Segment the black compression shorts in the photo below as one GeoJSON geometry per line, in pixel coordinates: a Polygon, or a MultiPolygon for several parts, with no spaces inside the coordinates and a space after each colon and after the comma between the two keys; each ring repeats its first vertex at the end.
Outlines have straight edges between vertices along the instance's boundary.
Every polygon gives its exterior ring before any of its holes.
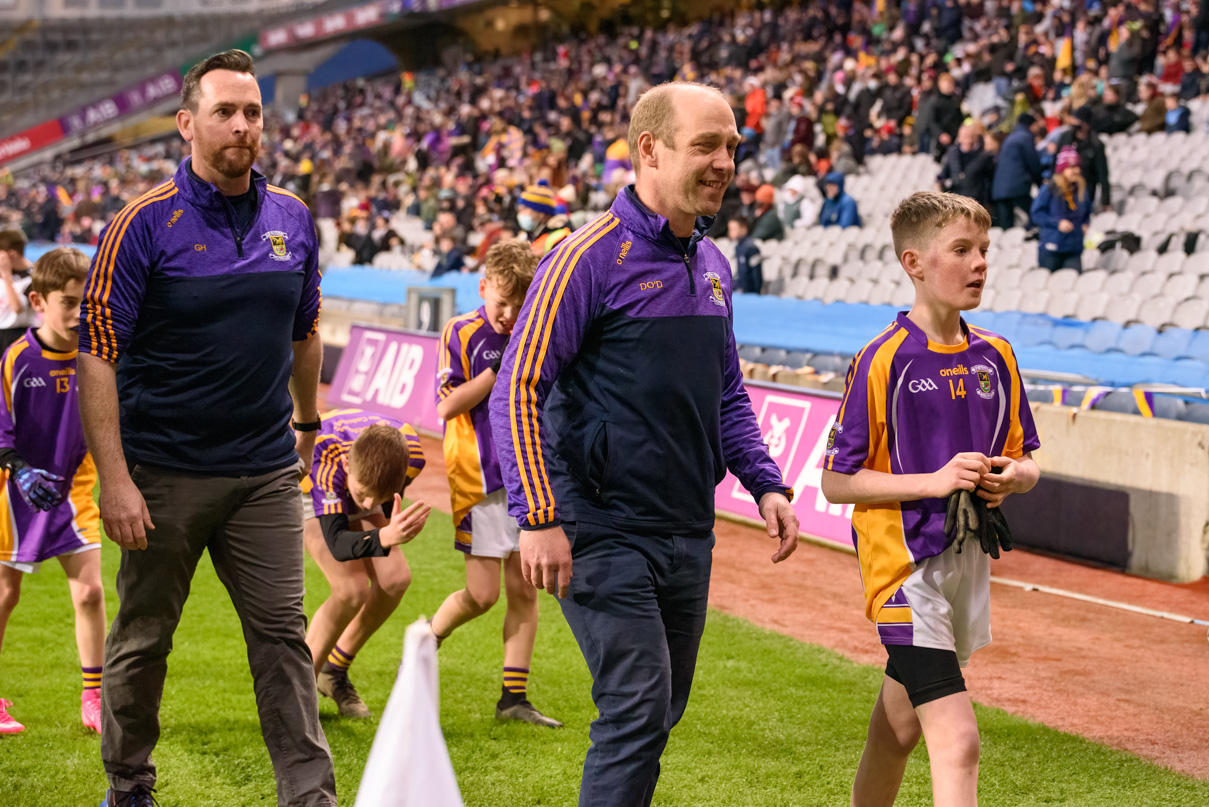
{"type": "Polygon", "coordinates": [[[889,644],[884,646],[889,657],[885,670],[886,675],[904,686],[914,707],[960,692],[967,691],[956,653],[949,650],[889,644]]]}

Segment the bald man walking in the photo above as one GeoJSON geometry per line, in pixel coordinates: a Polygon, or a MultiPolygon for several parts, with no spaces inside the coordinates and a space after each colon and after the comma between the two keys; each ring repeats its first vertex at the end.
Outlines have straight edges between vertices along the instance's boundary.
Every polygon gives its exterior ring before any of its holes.
{"type": "Polygon", "coordinates": [[[650,805],[669,732],[685,711],[705,619],[713,543],[714,491],[729,468],[758,501],[770,535],[781,541],[772,561],[786,559],[797,546],[798,528],[779,469],[769,457],[742,382],[733,335],[729,264],[706,235],[734,173],[734,152],[740,140],[732,110],[717,89],[678,82],[649,90],[634,107],[628,137],[638,181],[620,192],[609,211],[565,239],[541,264],[504,356],[489,408],[511,510],[523,530],[520,548],[525,579],[557,596],[592,674],[599,717],[593,724],[579,800],[581,807],[650,805]]]}

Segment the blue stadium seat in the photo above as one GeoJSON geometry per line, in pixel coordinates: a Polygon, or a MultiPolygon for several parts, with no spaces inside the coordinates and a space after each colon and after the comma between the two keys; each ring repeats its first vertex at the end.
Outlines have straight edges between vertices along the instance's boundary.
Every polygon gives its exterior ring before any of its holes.
{"type": "Polygon", "coordinates": [[[995,313],[992,325],[988,329],[1015,343],[1017,339],[1019,327],[1024,317],[1029,316],[1017,311],[995,313]]]}
{"type": "Polygon", "coordinates": [[[1135,324],[1127,327],[1123,330],[1115,347],[1121,352],[1131,356],[1140,356],[1151,351],[1151,346],[1159,334],[1154,327],[1143,324],[1135,324]]]}
{"type": "Polygon", "coordinates": [[[1058,320],[1054,322],[1052,337],[1050,342],[1054,347],[1063,350],[1078,347],[1084,347],[1089,331],[1088,324],[1075,320],[1058,320]]]}
{"type": "Polygon", "coordinates": [[[1180,417],[1182,421],[1209,425],[1209,403],[1199,403],[1193,402],[1187,404],[1180,417]]]}
{"type": "Polygon", "coordinates": [[[1150,352],[1159,357],[1169,359],[1175,359],[1187,356],[1189,347],[1194,335],[1194,331],[1181,328],[1170,328],[1159,333],[1154,340],[1150,348],[1150,352]]]}
{"type": "Polygon", "coordinates": [[[1141,414],[1132,390],[1119,389],[1110,392],[1094,405],[1093,410],[1106,411],[1130,414],[1141,414]]]}
{"type": "Polygon", "coordinates": [[[1122,331],[1122,325],[1105,320],[1092,322],[1084,341],[1084,347],[1091,353],[1104,353],[1116,346],[1122,331]]]}
{"type": "Polygon", "coordinates": [[[1010,339],[1014,344],[1023,347],[1029,347],[1044,344],[1048,344],[1052,342],[1054,326],[1053,319],[1045,315],[1023,315],[1015,330],[1015,337],[1010,339]]]}
{"type": "Polygon", "coordinates": [[[739,345],[737,352],[739,357],[748,361],[759,361],[763,350],[762,346],[756,345],[739,345]]]}
{"type": "Polygon", "coordinates": [[[1203,362],[1209,362],[1209,331],[1203,330],[1198,330],[1194,334],[1187,348],[1187,355],[1192,358],[1197,359],[1203,362]]]}

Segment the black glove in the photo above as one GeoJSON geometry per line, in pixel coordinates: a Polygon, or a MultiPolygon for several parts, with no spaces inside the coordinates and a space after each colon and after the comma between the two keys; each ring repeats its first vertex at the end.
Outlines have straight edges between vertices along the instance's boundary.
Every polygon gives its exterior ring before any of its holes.
{"type": "Polygon", "coordinates": [[[961,553],[965,540],[976,537],[982,550],[994,559],[1000,558],[1000,550],[1011,551],[1013,544],[1011,533],[1005,517],[999,508],[990,508],[985,501],[970,491],[958,490],[949,496],[944,531],[945,535],[956,543],[956,552],[961,553]]]}
{"type": "Polygon", "coordinates": [[[492,371],[498,376],[502,361],[502,360],[510,339],[510,336],[505,342],[503,346],[501,346],[499,354],[494,360],[491,365],[492,371]]]}

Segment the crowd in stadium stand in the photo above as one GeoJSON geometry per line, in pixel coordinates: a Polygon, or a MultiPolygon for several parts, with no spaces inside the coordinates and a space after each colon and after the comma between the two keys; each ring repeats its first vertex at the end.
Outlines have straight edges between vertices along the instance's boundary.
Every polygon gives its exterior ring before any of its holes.
{"type": "MultiPolygon", "coordinates": [[[[431,232],[430,266],[439,271],[469,270],[499,236],[531,226],[531,237],[578,225],[591,210],[602,209],[632,176],[626,134],[628,111],[646,87],[668,80],[706,81],[719,87],[730,97],[743,138],[737,157],[739,170],[712,234],[722,236],[737,217],[754,240],[778,239],[794,225],[860,226],[860,211],[844,190],[844,176],[860,171],[869,154],[926,153],[936,157],[938,186],[979,199],[1003,227],[1031,209],[1036,227],[1046,215],[1031,202],[1065,152],[1064,166],[1078,165],[1089,212],[1113,203],[1101,135],[1126,131],[1187,131],[1191,124],[1186,101],[1209,93],[1209,2],[1137,0],[1068,4],[1035,0],[904,0],[900,6],[834,0],[774,11],[740,12],[658,31],[605,25],[599,35],[550,45],[524,58],[471,63],[461,71],[395,75],[346,83],[314,93],[297,113],[274,117],[267,124],[259,170],[309,201],[317,218],[336,220],[341,244],[361,264],[402,243],[390,220],[399,211],[418,217],[431,232]],[[818,208],[805,197],[810,183],[817,183],[824,200],[818,208]]],[[[123,203],[172,173],[184,145],[168,141],[66,166],[58,165],[0,183],[0,210],[35,240],[89,243],[123,203]]]]}

